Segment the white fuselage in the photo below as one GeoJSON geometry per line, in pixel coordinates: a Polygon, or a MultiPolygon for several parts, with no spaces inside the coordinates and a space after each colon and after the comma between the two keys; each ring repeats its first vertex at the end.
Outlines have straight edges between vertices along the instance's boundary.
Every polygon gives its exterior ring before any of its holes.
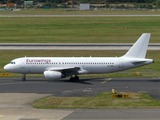
{"type": "Polygon", "coordinates": [[[130,58],[116,57],[25,57],[23,58],[19,58],[12,60],[10,64],[8,64],[3,68],[6,69],[8,71],[16,73],[36,74],[42,74],[45,72],[43,71],[51,70],[55,70],[56,72],[56,68],[60,69],[61,68],[71,68],[78,67],[82,69],[77,73],[80,74],[94,74],[109,73],[116,72],[133,68],[149,64],[153,62],[153,60],[151,59],[130,58]],[[141,62],[138,64],[133,64],[133,62],[141,62]],[[140,63],[142,62],[140,61],[146,61],[144,62],[140,63]]]}

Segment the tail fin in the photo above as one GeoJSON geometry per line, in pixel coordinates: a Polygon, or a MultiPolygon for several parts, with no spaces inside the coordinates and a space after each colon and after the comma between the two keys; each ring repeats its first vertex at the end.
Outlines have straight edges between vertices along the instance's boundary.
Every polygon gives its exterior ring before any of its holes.
{"type": "Polygon", "coordinates": [[[136,42],[124,56],[121,57],[125,57],[140,58],[145,58],[148,46],[148,44],[150,39],[150,35],[152,34],[148,33],[143,33],[140,37],[136,42]]]}

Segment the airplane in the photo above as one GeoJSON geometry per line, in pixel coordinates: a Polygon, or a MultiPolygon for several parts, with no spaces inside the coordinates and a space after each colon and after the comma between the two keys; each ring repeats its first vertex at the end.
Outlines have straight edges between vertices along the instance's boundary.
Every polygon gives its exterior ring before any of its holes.
{"type": "Polygon", "coordinates": [[[79,79],[78,75],[85,74],[98,74],[111,73],[130,69],[142,66],[149,64],[154,63],[154,59],[147,59],[145,58],[151,34],[149,33],[143,33],[126,54],[120,57],[26,57],[18,58],[13,60],[8,64],[4,66],[4,70],[14,73],[19,73],[23,74],[22,82],[26,80],[26,74],[44,74],[45,79],[49,79],[54,80],[64,78],[70,76],[70,81],[75,81],[79,80],[79,79]]]}

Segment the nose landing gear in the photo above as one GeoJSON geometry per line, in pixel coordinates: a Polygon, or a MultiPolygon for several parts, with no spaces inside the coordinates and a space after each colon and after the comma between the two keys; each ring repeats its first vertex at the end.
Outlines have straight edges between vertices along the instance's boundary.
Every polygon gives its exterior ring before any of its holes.
{"type": "Polygon", "coordinates": [[[23,76],[22,81],[26,81],[26,73],[24,73],[23,76]]]}

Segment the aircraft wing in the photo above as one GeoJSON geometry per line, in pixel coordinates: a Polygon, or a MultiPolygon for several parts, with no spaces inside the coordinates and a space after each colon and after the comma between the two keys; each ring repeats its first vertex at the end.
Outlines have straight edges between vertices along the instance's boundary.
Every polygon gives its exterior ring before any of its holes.
{"type": "Polygon", "coordinates": [[[57,71],[64,72],[62,71],[66,72],[65,71],[71,72],[76,71],[76,73],[79,69],[80,71],[80,67],[55,67],[47,69],[50,71],[57,71]]]}
{"type": "Polygon", "coordinates": [[[79,67],[53,67],[49,68],[46,68],[47,71],[56,71],[66,74],[68,76],[74,74],[79,74],[79,71],[81,71],[81,68],[79,67]]]}
{"type": "Polygon", "coordinates": [[[77,75],[80,74],[87,74],[90,72],[86,70],[81,67],[50,67],[45,69],[47,70],[45,71],[57,71],[62,73],[68,76],[74,75],[77,74],[77,75]]]}

